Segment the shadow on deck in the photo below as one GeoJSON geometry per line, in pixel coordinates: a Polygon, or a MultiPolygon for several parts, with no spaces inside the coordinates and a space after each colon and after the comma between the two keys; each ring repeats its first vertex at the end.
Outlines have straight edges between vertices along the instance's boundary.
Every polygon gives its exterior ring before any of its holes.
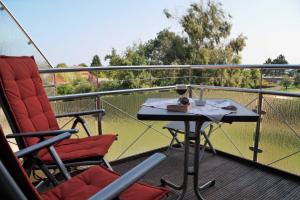
{"type": "MultiPolygon", "coordinates": [[[[206,152],[200,164],[199,172],[200,176],[199,183],[204,183],[212,179],[216,179],[216,185],[213,187],[202,191],[202,196],[206,199],[286,199],[300,199],[300,183],[299,179],[291,178],[282,174],[272,172],[253,166],[247,164],[222,155],[214,155],[206,152]]],[[[172,150],[170,156],[157,167],[146,175],[141,181],[155,185],[160,185],[160,177],[167,177],[176,183],[180,184],[183,174],[183,152],[176,150],[172,150]]],[[[146,157],[139,158],[114,165],[114,170],[120,173],[124,173],[145,159],[146,157]]],[[[192,187],[192,180],[190,177],[188,190],[184,199],[196,199],[192,187]]],[[[172,200],[177,198],[177,191],[172,193],[168,199],[172,200]]]]}

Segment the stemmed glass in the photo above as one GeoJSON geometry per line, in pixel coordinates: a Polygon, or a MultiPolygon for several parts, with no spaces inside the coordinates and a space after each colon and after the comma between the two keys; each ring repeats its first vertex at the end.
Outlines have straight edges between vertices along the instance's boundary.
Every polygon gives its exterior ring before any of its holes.
{"type": "Polygon", "coordinates": [[[176,84],[176,90],[175,88],[176,91],[180,96],[179,100],[178,98],[178,103],[182,103],[181,100],[184,99],[184,95],[187,91],[187,85],[183,84],[176,84]]]}

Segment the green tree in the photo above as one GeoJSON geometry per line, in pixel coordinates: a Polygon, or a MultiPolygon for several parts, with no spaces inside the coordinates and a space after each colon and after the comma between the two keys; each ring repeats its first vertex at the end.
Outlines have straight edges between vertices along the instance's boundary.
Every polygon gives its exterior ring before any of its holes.
{"type": "Polygon", "coordinates": [[[282,78],[281,83],[282,86],[285,87],[286,90],[292,83],[292,80],[291,79],[288,75],[284,75],[282,78]]]}
{"type": "MultiPolygon", "coordinates": [[[[184,15],[179,17],[173,16],[170,12],[165,9],[164,12],[167,18],[176,20],[184,31],[182,35],[177,34],[167,29],[160,31],[155,38],[150,40],[143,44],[133,45],[127,48],[124,53],[118,54],[116,50],[112,49],[111,53],[105,56],[105,60],[108,60],[111,66],[136,65],[140,65],[183,64],[237,64],[241,62],[241,57],[240,53],[246,45],[246,37],[241,34],[236,38],[229,38],[232,26],[231,21],[231,16],[222,9],[222,5],[211,0],[204,0],[197,3],[192,3],[184,15]]],[[[133,72],[125,71],[111,72],[108,77],[111,79],[118,80],[123,87],[140,87],[148,84],[135,80],[140,77],[147,77],[150,79],[154,79],[153,84],[158,86],[163,85],[168,85],[173,84],[179,81],[184,82],[189,79],[184,78],[190,74],[187,70],[153,70],[150,72],[133,72]],[[172,77],[183,77],[179,79],[175,79],[172,77]]],[[[203,82],[216,85],[223,85],[238,86],[242,81],[241,76],[242,72],[239,70],[193,70],[193,75],[199,78],[194,79],[195,83],[201,83],[203,82]]],[[[116,83],[110,85],[115,87],[116,83]]]]}
{"type": "Polygon", "coordinates": [[[57,64],[56,68],[64,68],[69,67],[64,63],[61,63],[57,64]]]}
{"type": "MultiPolygon", "coordinates": [[[[185,64],[239,64],[241,61],[240,53],[246,45],[246,37],[241,34],[236,38],[229,40],[232,26],[231,21],[231,16],[224,11],[221,4],[210,0],[206,1],[201,1],[198,3],[192,3],[186,13],[181,17],[173,17],[168,11],[164,10],[167,18],[176,18],[187,36],[188,46],[186,51],[187,53],[185,61],[185,64]]],[[[200,77],[194,81],[197,83],[206,82],[221,84],[220,77],[225,77],[225,85],[235,85],[239,82],[238,77],[241,71],[237,70],[207,70],[205,73],[203,70],[194,71],[193,75],[200,77]],[[214,79],[201,78],[204,74],[208,76],[215,75],[214,79]]]]}
{"type": "MultiPolygon", "coordinates": [[[[284,69],[263,69],[263,71],[262,71],[264,75],[271,76],[280,76],[284,75],[286,70],[284,69]]],[[[273,60],[270,58],[267,59],[264,64],[288,64],[288,61],[286,60],[284,55],[280,54],[277,58],[273,59],[273,60]]]]}
{"type": "Polygon", "coordinates": [[[91,65],[92,66],[102,66],[101,61],[98,55],[95,55],[92,60],[91,65]]]}
{"type": "Polygon", "coordinates": [[[84,63],[81,63],[76,66],[83,67],[88,67],[88,65],[84,63]]]}
{"type": "MultiPolygon", "coordinates": [[[[94,56],[91,63],[91,67],[97,67],[102,66],[101,60],[98,55],[94,55],[94,56]]],[[[105,77],[104,73],[99,71],[92,71],[91,73],[97,76],[98,77],[103,77],[103,76],[105,77]]]]}

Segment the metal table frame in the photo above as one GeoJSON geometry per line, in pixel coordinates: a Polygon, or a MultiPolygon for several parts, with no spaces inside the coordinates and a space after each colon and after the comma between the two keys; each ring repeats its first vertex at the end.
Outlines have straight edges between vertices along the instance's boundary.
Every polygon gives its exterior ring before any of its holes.
{"type": "MultiPolygon", "coordinates": [[[[186,193],[188,184],[188,177],[189,175],[193,176],[193,185],[194,191],[198,199],[203,199],[200,193],[201,189],[207,188],[215,185],[215,180],[208,181],[208,182],[200,186],[199,185],[199,171],[200,141],[201,127],[205,121],[210,121],[206,116],[175,112],[170,112],[166,110],[155,108],[145,107],[141,107],[141,108],[136,117],[141,120],[154,120],[158,121],[160,120],[165,121],[169,120],[178,121],[184,121],[185,125],[185,133],[184,144],[184,160],[183,181],[181,185],[177,185],[168,180],[161,179],[162,185],[167,185],[172,188],[176,190],[183,190],[177,200],[182,200],[186,193]],[[195,121],[196,125],[195,136],[195,144],[194,153],[193,160],[194,158],[193,166],[189,168],[189,160],[190,156],[189,151],[190,144],[189,141],[190,125],[189,121],[195,121]]],[[[249,110],[237,103],[231,100],[234,105],[238,108],[237,112],[235,114],[231,114],[225,115],[221,121],[230,123],[235,121],[244,122],[255,122],[259,119],[259,115],[249,110]]],[[[158,101],[162,99],[149,99],[146,101],[158,101]]]]}

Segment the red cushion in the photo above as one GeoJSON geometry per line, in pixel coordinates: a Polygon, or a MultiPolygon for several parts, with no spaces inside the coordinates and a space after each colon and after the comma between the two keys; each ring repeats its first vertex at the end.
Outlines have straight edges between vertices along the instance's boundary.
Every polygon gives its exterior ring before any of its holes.
{"type": "MultiPolygon", "coordinates": [[[[111,145],[116,139],[116,135],[109,134],[105,135],[94,136],[90,137],[75,139],[71,139],[65,140],[55,145],[55,148],[60,157],[63,161],[67,161],[69,160],[100,156],[103,157],[108,151],[111,145]]],[[[48,163],[53,161],[47,149],[44,149],[39,152],[39,156],[41,160],[48,163]]]]}
{"type": "MultiPolygon", "coordinates": [[[[26,173],[21,164],[14,154],[8,143],[2,130],[1,125],[0,128],[0,145],[1,149],[0,154],[0,159],[4,165],[6,169],[7,169],[14,180],[26,197],[27,199],[34,200],[38,200],[42,199],[38,192],[31,183],[26,173]]],[[[0,199],[5,199],[1,190],[0,191],[0,199]]]]}
{"type": "MultiPolygon", "coordinates": [[[[41,195],[44,200],[80,200],[87,199],[107,185],[119,177],[119,175],[102,167],[96,166],[97,167],[92,167],[68,181],[67,181],[53,189],[41,195]]],[[[136,183],[119,195],[120,200],[158,200],[163,198],[169,190],[165,189],[167,188],[155,187],[140,183],[136,183]]]]}
{"type": "MultiPolygon", "coordinates": [[[[58,130],[59,127],[53,112],[42,84],[38,69],[33,57],[18,57],[0,56],[0,81],[2,90],[11,110],[19,130],[19,132],[29,132],[51,130],[58,130]]],[[[26,141],[29,146],[38,142],[38,138],[27,138],[26,141]]]]}
{"type": "MultiPolygon", "coordinates": [[[[1,88],[5,97],[5,98],[9,105],[9,109],[12,113],[14,117],[13,117],[17,125],[18,132],[28,132],[52,130],[59,130],[58,124],[42,84],[38,69],[33,57],[18,57],[0,56],[0,78],[1,88]]],[[[107,152],[113,141],[115,140],[116,136],[110,135],[106,135],[102,136],[95,136],[79,139],[72,139],[66,140],[55,146],[59,155],[63,161],[77,159],[94,157],[99,156],[104,156],[107,152]]],[[[44,162],[53,162],[47,150],[42,150],[39,154],[44,162]]],[[[26,138],[26,145],[31,145],[39,142],[39,138],[26,138]]]]}

